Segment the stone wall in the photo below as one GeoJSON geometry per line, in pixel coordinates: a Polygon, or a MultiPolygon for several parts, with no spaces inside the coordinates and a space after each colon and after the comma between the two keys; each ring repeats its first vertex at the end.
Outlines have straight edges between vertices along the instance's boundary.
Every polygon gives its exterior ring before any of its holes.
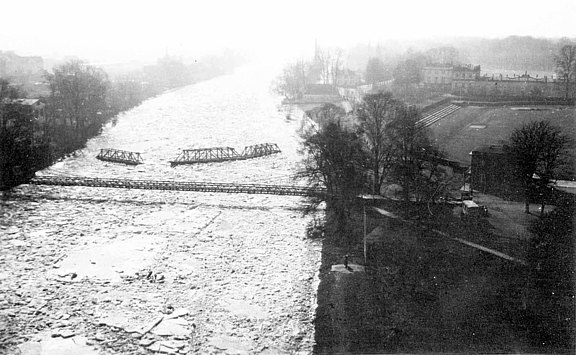
{"type": "Polygon", "coordinates": [[[565,83],[557,81],[531,81],[509,80],[479,80],[475,81],[469,81],[462,83],[455,82],[452,91],[455,94],[460,94],[482,96],[539,97],[552,97],[563,98],[565,94],[565,83]],[[463,87],[459,85],[464,85],[463,87]]]}

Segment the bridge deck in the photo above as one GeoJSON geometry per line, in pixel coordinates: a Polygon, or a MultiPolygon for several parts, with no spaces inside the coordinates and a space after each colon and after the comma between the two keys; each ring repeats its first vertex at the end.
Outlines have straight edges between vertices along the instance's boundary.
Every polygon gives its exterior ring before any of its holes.
{"type": "Polygon", "coordinates": [[[202,192],[238,193],[257,194],[287,195],[298,196],[317,196],[325,194],[325,190],[321,189],[312,189],[307,187],[291,185],[247,184],[241,184],[220,182],[196,182],[174,181],[137,180],[127,179],[101,178],[79,177],[47,176],[37,176],[30,181],[29,184],[40,185],[74,186],[97,187],[153,190],[191,191],[202,192]]]}

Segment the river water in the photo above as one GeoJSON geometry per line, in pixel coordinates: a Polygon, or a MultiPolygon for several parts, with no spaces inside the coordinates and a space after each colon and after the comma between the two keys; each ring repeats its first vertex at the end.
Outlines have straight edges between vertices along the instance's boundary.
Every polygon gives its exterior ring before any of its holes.
{"type": "Polygon", "coordinates": [[[283,177],[295,173],[295,163],[300,159],[297,153],[299,139],[296,131],[297,121],[287,122],[283,111],[279,109],[280,98],[270,92],[271,68],[244,67],[234,74],[175,90],[145,102],[140,106],[119,116],[117,126],[107,128],[102,135],[90,141],[86,149],[80,151],[80,157],[57,164],[45,173],[60,172],[66,174],[77,174],[85,176],[97,176],[126,177],[127,171],[132,178],[210,180],[247,182],[266,181],[276,182],[275,177],[283,177]],[[239,153],[246,146],[267,142],[277,143],[284,154],[268,159],[252,160],[230,164],[205,164],[188,167],[171,168],[169,162],[178,156],[181,149],[188,149],[224,146],[236,148],[239,153]],[[114,164],[104,165],[94,158],[100,149],[107,147],[139,152],[143,155],[146,164],[135,168],[114,164]]]}
{"type": "MultiPolygon", "coordinates": [[[[104,349],[111,353],[145,353],[161,349],[175,353],[310,353],[314,344],[314,320],[321,244],[305,237],[308,220],[300,211],[303,200],[298,197],[106,189],[100,188],[28,186],[17,187],[2,203],[0,214],[0,235],[4,252],[0,256],[0,323],[22,348],[44,346],[43,350],[60,346],[60,351],[70,344],[51,344],[59,339],[83,345],[82,351],[74,347],[72,354],[104,349]],[[133,329],[144,329],[162,315],[166,317],[160,324],[142,336],[133,329]],[[178,323],[169,323],[166,315],[179,309],[178,323]]],[[[298,168],[299,120],[289,120],[279,105],[281,99],[270,92],[270,82],[276,72],[273,68],[246,66],[232,74],[168,92],[120,115],[115,126],[108,125],[101,135],[89,141],[86,148],[38,174],[142,179],[263,183],[290,183],[289,178],[298,168]],[[239,153],[245,146],[266,142],[278,144],[283,153],[251,160],[171,167],[169,163],[182,149],[224,146],[234,147],[239,153]],[[135,167],[102,162],[95,158],[102,147],[141,152],[144,164],[135,167]]]]}

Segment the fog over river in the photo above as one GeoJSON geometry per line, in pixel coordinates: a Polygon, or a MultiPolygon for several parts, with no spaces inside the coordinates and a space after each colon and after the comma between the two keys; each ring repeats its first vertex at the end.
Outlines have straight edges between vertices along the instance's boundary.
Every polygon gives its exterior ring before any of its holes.
{"type": "MultiPolygon", "coordinates": [[[[102,348],[111,353],[147,353],[151,350],[172,353],[277,353],[312,352],[314,338],[314,316],[321,243],[305,239],[305,229],[308,222],[299,209],[303,201],[300,197],[68,187],[24,186],[17,188],[3,203],[0,212],[0,236],[4,251],[0,256],[0,324],[14,334],[22,349],[56,349],[88,354],[102,348]]],[[[247,66],[232,74],[165,93],[119,116],[116,125],[108,125],[101,135],[89,141],[86,148],[38,174],[142,179],[256,183],[289,183],[288,177],[297,171],[300,119],[288,120],[280,107],[280,98],[270,91],[270,84],[276,72],[270,68],[247,66]],[[234,147],[239,153],[247,145],[276,142],[283,153],[251,160],[171,167],[169,163],[182,149],[223,146],[234,147]],[[140,152],[145,162],[135,167],[99,161],[95,158],[101,148],[113,148],[140,152]]]]}

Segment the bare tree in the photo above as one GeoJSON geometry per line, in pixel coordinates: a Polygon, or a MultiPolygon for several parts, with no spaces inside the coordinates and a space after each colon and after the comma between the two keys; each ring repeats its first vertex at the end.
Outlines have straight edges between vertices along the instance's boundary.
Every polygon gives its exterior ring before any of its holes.
{"type": "Polygon", "coordinates": [[[385,93],[381,92],[376,94],[369,94],[364,97],[358,109],[358,116],[363,134],[365,138],[370,155],[370,169],[373,174],[373,193],[379,193],[387,171],[390,166],[391,159],[393,155],[391,143],[387,131],[388,127],[394,116],[397,105],[397,102],[389,92],[385,93]]]}
{"type": "Polygon", "coordinates": [[[331,71],[331,80],[333,85],[338,85],[338,81],[340,73],[342,70],[343,59],[344,51],[340,48],[336,48],[332,56],[331,71]]]}
{"type": "Polygon", "coordinates": [[[303,93],[308,82],[308,64],[302,60],[300,60],[285,67],[282,74],[277,78],[274,89],[278,93],[291,100],[298,99],[303,93]]]}
{"type": "Polygon", "coordinates": [[[389,175],[390,181],[395,181],[402,186],[404,196],[407,202],[413,197],[418,201],[434,201],[446,188],[446,179],[438,163],[444,157],[439,150],[431,145],[425,131],[416,126],[420,115],[416,107],[400,102],[395,106],[395,113],[392,120],[388,126],[388,133],[393,155],[389,175]]]}
{"type": "Polygon", "coordinates": [[[326,50],[319,50],[318,57],[317,59],[319,62],[320,67],[321,71],[321,79],[323,84],[328,84],[330,83],[331,75],[331,65],[332,57],[330,52],[326,50]]]}
{"type": "Polygon", "coordinates": [[[555,55],[554,58],[556,69],[557,74],[564,79],[565,83],[565,98],[569,100],[571,82],[575,79],[576,75],[576,45],[570,44],[566,44],[561,47],[558,54],[555,55]]]}

